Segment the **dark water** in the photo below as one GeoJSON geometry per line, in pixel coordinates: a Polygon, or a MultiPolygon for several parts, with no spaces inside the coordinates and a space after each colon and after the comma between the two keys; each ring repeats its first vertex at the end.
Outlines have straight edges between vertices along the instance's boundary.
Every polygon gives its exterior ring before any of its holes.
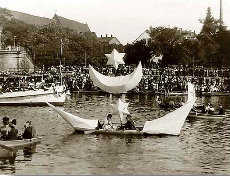
{"type": "MultiPolygon", "coordinates": [[[[21,151],[17,153],[17,156],[14,164],[10,164],[8,160],[4,161],[0,161],[0,174],[104,174],[230,174],[230,116],[222,120],[186,120],[182,131],[179,137],[170,136],[160,137],[156,136],[148,137],[132,137],[128,136],[124,137],[114,136],[73,134],[72,128],[60,117],[48,107],[0,107],[1,116],[7,115],[12,118],[17,118],[18,126],[22,131],[24,121],[31,120],[42,138],[41,144],[37,145],[36,153],[25,157],[21,151]]],[[[74,94],[66,103],[62,108],[71,113],[93,119],[103,119],[105,114],[110,110],[110,100],[108,96],[104,95],[82,95],[74,94]]],[[[155,104],[154,97],[148,95],[144,96],[130,95],[125,98],[129,105],[129,109],[138,125],[143,125],[146,120],[153,119],[164,114],[158,110],[155,104]]],[[[212,97],[197,100],[201,102],[223,103],[225,108],[229,109],[230,101],[229,97],[212,97]]],[[[119,97],[113,97],[114,101],[119,97]]]]}

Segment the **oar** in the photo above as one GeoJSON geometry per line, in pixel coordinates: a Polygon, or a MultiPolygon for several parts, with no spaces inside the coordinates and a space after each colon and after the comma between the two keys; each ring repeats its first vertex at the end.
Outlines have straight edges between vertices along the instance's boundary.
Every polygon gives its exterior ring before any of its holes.
{"type": "Polygon", "coordinates": [[[16,152],[17,150],[13,148],[0,143],[0,147],[2,147],[2,148],[12,152],[16,152]]]}

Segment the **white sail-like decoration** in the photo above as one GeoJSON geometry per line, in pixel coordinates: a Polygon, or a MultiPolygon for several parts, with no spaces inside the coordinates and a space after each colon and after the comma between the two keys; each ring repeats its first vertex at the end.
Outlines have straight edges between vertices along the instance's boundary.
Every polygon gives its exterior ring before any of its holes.
{"type": "Polygon", "coordinates": [[[194,85],[190,83],[188,85],[188,100],[183,106],[172,112],[160,118],[150,121],[146,121],[143,130],[143,132],[149,134],[164,134],[175,135],[179,135],[183,125],[196,100],[195,93],[194,85]]]}
{"type": "Polygon", "coordinates": [[[92,130],[96,128],[98,123],[98,120],[96,120],[84,119],[77,116],[73,115],[58,108],[54,106],[49,103],[46,103],[56,112],[68,123],[76,130],[83,131],[92,130]]]}
{"type": "Polygon", "coordinates": [[[143,75],[142,71],[142,67],[141,62],[137,65],[139,66],[130,74],[125,76],[120,76],[114,77],[106,76],[98,72],[90,65],[89,66],[89,71],[90,77],[94,84],[94,85],[98,87],[106,92],[116,94],[125,93],[130,90],[136,87],[139,83],[140,82],[143,75]]]}

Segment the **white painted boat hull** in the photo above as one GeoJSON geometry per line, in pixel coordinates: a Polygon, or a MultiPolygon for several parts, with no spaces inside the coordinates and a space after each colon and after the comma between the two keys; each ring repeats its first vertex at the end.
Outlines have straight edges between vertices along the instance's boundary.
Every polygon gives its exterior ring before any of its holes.
{"type": "Polygon", "coordinates": [[[33,90],[25,91],[11,92],[0,94],[0,105],[42,105],[46,105],[46,102],[49,102],[56,105],[63,105],[65,101],[66,97],[66,95],[65,93],[61,93],[61,90],[58,90],[59,93],[56,93],[52,90],[54,89],[50,89],[45,91],[43,90],[33,90]]]}

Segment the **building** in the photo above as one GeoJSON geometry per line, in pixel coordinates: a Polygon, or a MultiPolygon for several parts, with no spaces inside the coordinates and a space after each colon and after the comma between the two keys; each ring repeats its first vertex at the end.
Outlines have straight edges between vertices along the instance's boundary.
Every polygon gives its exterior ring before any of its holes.
{"type": "Polygon", "coordinates": [[[15,47],[10,46],[3,49],[1,43],[1,38],[2,28],[0,25],[0,71],[5,72],[22,72],[20,71],[33,72],[34,70],[34,66],[31,60],[31,59],[24,49],[20,47],[15,47]]]}
{"type": "Polygon", "coordinates": [[[181,35],[182,35],[184,39],[191,40],[195,40],[196,39],[196,35],[195,31],[187,30],[182,30],[180,27],[180,31],[179,29],[181,35]]]}
{"type": "Polygon", "coordinates": [[[50,18],[41,17],[28,14],[16,11],[12,11],[7,9],[0,8],[0,13],[1,15],[1,11],[3,15],[7,10],[7,15],[8,17],[16,19],[23,22],[27,24],[38,26],[43,26],[47,25],[51,23],[55,23],[61,26],[61,27],[70,29],[78,33],[87,33],[91,32],[89,28],[88,24],[81,23],[77,21],[68,19],[57,15],[58,14],[54,14],[53,18],[50,19],[50,18]]]}
{"type": "Polygon", "coordinates": [[[144,32],[140,34],[136,40],[133,42],[135,43],[142,40],[147,40],[151,38],[148,32],[148,30],[145,30],[144,32]]]}
{"type": "Polygon", "coordinates": [[[122,45],[120,41],[115,37],[112,35],[108,36],[107,33],[103,38],[102,34],[101,37],[98,38],[99,41],[110,44],[111,45],[115,44],[116,45],[122,45]]]}
{"type": "MultiPolygon", "coordinates": [[[[195,31],[187,30],[182,30],[182,28],[175,28],[177,31],[176,35],[180,35],[181,36],[181,40],[187,39],[188,40],[194,40],[196,39],[196,35],[195,31]]],[[[146,42],[147,43],[150,38],[151,40],[150,33],[149,35],[148,30],[145,30],[144,32],[140,34],[136,40],[133,42],[135,43],[142,40],[145,40],[146,42]]]]}
{"type": "Polygon", "coordinates": [[[73,20],[70,20],[66,18],[59,16],[56,14],[55,14],[51,21],[64,28],[67,28],[73,30],[73,31],[77,31],[79,33],[85,33],[90,32],[90,30],[88,24],[84,24],[73,20]]]}

